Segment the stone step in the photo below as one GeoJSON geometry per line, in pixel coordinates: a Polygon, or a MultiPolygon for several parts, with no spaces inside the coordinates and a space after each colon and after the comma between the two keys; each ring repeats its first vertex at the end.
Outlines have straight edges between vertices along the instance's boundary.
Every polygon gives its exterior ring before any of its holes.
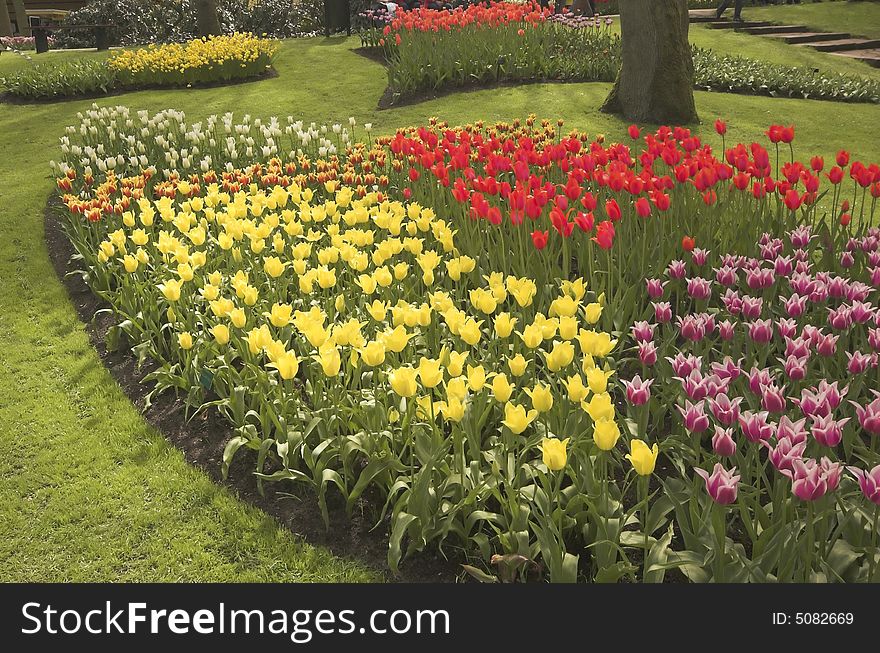
{"type": "Polygon", "coordinates": [[[766,25],[768,26],[750,27],[741,27],[735,28],[735,31],[748,33],[754,35],[770,35],[778,33],[793,33],[808,32],[810,31],[808,27],[801,25],[766,25]]]}
{"type": "Polygon", "coordinates": [[[773,38],[778,38],[789,44],[802,44],[844,39],[848,38],[849,34],[845,33],[821,33],[807,32],[805,33],[792,33],[772,34],[767,36],[773,38]]]}
{"type": "Polygon", "coordinates": [[[718,20],[713,10],[711,14],[699,15],[690,15],[690,23],[706,23],[717,22],[718,20]]]}
{"type": "Polygon", "coordinates": [[[853,50],[837,52],[831,52],[831,55],[852,58],[866,63],[874,67],[880,68],[880,49],[868,49],[864,50],[853,50]]]}
{"type": "Polygon", "coordinates": [[[760,27],[773,25],[772,23],[765,21],[729,21],[721,20],[707,23],[707,26],[712,29],[741,29],[753,27],[760,27]]]}
{"type": "Polygon", "coordinates": [[[841,39],[810,43],[798,44],[796,45],[812,47],[817,50],[825,52],[840,52],[850,50],[854,50],[873,49],[880,48],[880,39],[846,39],[841,39]]]}

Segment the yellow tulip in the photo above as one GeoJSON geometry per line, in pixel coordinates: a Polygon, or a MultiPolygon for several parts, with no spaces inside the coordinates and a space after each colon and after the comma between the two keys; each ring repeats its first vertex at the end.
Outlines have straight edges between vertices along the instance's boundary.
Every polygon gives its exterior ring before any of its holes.
{"type": "Polygon", "coordinates": [[[238,308],[230,311],[229,317],[233,325],[237,328],[243,328],[246,324],[247,320],[246,315],[243,309],[238,308]]]}
{"type": "Polygon", "coordinates": [[[442,403],[440,409],[445,419],[455,422],[460,422],[463,418],[465,414],[465,404],[460,400],[454,397],[449,397],[448,401],[442,403]]]}
{"type": "Polygon", "coordinates": [[[613,419],[602,419],[594,422],[594,430],[593,439],[598,448],[604,451],[609,451],[614,448],[620,436],[619,427],[613,419]]]}
{"type": "Polygon", "coordinates": [[[597,394],[601,394],[607,392],[607,383],[608,379],[613,373],[613,371],[606,372],[595,366],[586,373],[588,383],[590,390],[597,394]]]}
{"type": "Polygon", "coordinates": [[[526,389],[525,392],[531,399],[533,408],[539,412],[547,412],[552,409],[553,403],[553,396],[550,389],[538,382],[533,389],[526,389]]]}
{"type": "Polygon", "coordinates": [[[542,453],[542,461],[549,470],[554,471],[562,470],[567,465],[567,448],[570,438],[561,441],[555,438],[543,438],[539,446],[542,453]]]}
{"type": "Polygon", "coordinates": [[[192,348],[194,343],[192,335],[188,332],[183,332],[178,334],[178,342],[180,347],[185,350],[188,350],[192,348]]]}
{"type": "Polygon", "coordinates": [[[269,363],[269,367],[273,367],[277,369],[282,379],[287,380],[291,379],[295,377],[299,368],[299,363],[295,355],[291,352],[285,352],[276,358],[274,362],[269,363]]]}
{"type": "Polygon", "coordinates": [[[171,302],[175,302],[179,300],[181,295],[181,283],[177,280],[171,279],[159,285],[159,288],[165,298],[171,302]]]}
{"type": "Polygon", "coordinates": [[[129,273],[133,273],[138,269],[139,263],[136,257],[129,254],[123,257],[123,265],[125,270],[129,273]]]}
{"type": "Polygon", "coordinates": [[[409,341],[413,336],[413,334],[408,334],[406,330],[403,326],[398,326],[392,330],[384,332],[379,336],[387,349],[395,353],[400,353],[406,346],[409,341]]]}
{"type": "Polygon", "coordinates": [[[222,324],[218,324],[211,329],[212,334],[219,345],[226,345],[229,341],[230,337],[230,333],[228,327],[222,324]]]}
{"type": "Polygon", "coordinates": [[[271,277],[274,278],[280,277],[284,270],[285,265],[278,257],[273,256],[264,258],[263,270],[271,277]]]}
{"type": "Polygon", "coordinates": [[[341,356],[338,348],[331,344],[327,343],[318,348],[318,355],[314,357],[319,363],[325,376],[330,377],[335,377],[339,373],[341,366],[341,356]]]}
{"type": "Polygon", "coordinates": [[[471,390],[478,393],[484,386],[487,380],[486,373],[483,366],[476,366],[476,367],[468,365],[467,370],[468,370],[467,374],[468,384],[471,390]]]}
{"type": "Polygon", "coordinates": [[[466,398],[468,388],[467,381],[462,375],[451,379],[446,382],[446,389],[447,397],[453,397],[462,401],[466,398]]]}
{"type": "Polygon", "coordinates": [[[287,326],[291,322],[292,306],[288,304],[284,304],[274,303],[270,312],[263,313],[264,317],[267,317],[273,326],[280,328],[287,326]]]}
{"type": "Polygon", "coordinates": [[[473,346],[477,344],[480,340],[481,336],[480,326],[482,321],[478,322],[471,318],[468,318],[462,326],[460,330],[459,335],[468,345],[473,346]]]}
{"type": "Polygon", "coordinates": [[[647,476],[653,473],[658,455],[659,451],[656,442],[651,448],[642,440],[634,438],[630,441],[631,453],[625,456],[631,463],[636,473],[642,476],[647,476]]]}
{"type": "Polygon", "coordinates": [[[594,324],[598,322],[601,316],[603,308],[601,304],[597,303],[590,303],[584,308],[585,318],[589,324],[594,324]]]}
{"type": "Polygon", "coordinates": [[[577,336],[578,328],[578,322],[576,317],[559,317],[559,336],[564,340],[569,341],[573,339],[577,336]]]}
{"type": "Polygon", "coordinates": [[[504,312],[497,315],[494,322],[494,330],[496,335],[500,338],[506,338],[510,336],[518,320],[517,318],[511,317],[509,313],[504,312]]]}
{"type": "Polygon", "coordinates": [[[417,370],[411,367],[401,367],[396,369],[389,374],[389,381],[393,391],[402,397],[410,397],[414,396],[417,390],[416,378],[418,373],[417,370]]]}
{"type": "Polygon", "coordinates": [[[359,352],[366,365],[374,367],[380,365],[385,361],[386,351],[385,345],[383,343],[376,341],[371,341],[359,352]]]}
{"type": "Polygon", "coordinates": [[[537,416],[537,411],[533,409],[527,412],[523,406],[513,404],[509,402],[505,404],[505,419],[501,422],[509,428],[511,432],[517,435],[521,434],[537,416]]]}
{"type": "Polygon", "coordinates": [[[572,402],[579,403],[585,399],[589,392],[589,389],[584,384],[582,377],[577,374],[567,378],[566,385],[569,398],[572,402]]]}
{"type": "Polygon", "coordinates": [[[468,356],[468,352],[460,352],[451,351],[448,355],[448,361],[446,364],[446,368],[452,378],[460,376],[463,372],[465,361],[468,356]]]}
{"type": "Polygon", "coordinates": [[[434,360],[422,357],[419,363],[418,372],[422,385],[427,388],[432,388],[437,386],[442,380],[443,374],[439,360],[434,360]]]}
{"type": "Polygon", "coordinates": [[[582,407],[590,416],[595,422],[603,419],[613,419],[615,414],[615,409],[611,399],[610,395],[606,393],[593,395],[588,403],[582,403],[582,407]]]}
{"type": "Polygon", "coordinates": [[[385,320],[388,308],[388,304],[379,300],[374,300],[371,304],[367,306],[367,310],[372,318],[376,321],[381,322],[385,320]]]}
{"type": "Polygon", "coordinates": [[[573,346],[570,342],[565,341],[555,343],[551,352],[545,357],[549,371],[556,372],[568,366],[573,360],[575,351],[573,346]]]}
{"type": "Polygon", "coordinates": [[[540,325],[533,324],[525,327],[520,337],[526,346],[531,349],[539,347],[543,340],[543,333],[540,325]]]}
{"type": "Polygon", "coordinates": [[[514,387],[509,383],[505,374],[499,373],[494,376],[491,385],[494,398],[501,403],[507,402],[510,398],[514,387]]]}
{"type": "Polygon", "coordinates": [[[549,308],[549,315],[552,317],[569,317],[574,316],[577,311],[578,303],[575,299],[570,296],[565,295],[557,298],[552,301],[549,308]]]}
{"type": "Polygon", "coordinates": [[[525,373],[528,363],[521,353],[515,356],[508,360],[508,366],[511,371],[511,374],[515,377],[520,377],[525,373]]]}

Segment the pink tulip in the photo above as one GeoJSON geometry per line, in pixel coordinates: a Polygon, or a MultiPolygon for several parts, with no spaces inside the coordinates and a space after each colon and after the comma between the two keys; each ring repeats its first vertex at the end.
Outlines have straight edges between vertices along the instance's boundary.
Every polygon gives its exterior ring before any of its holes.
{"type": "Polygon", "coordinates": [[[804,225],[792,231],[787,234],[793,247],[798,248],[806,248],[813,237],[811,234],[810,226],[804,225]]]}
{"type": "Polygon", "coordinates": [[[737,447],[736,443],[733,437],[732,429],[725,429],[719,426],[716,426],[714,435],[712,439],[712,445],[714,453],[723,457],[730,457],[735,455],[737,447]]]}
{"type": "Polygon", "coordinates": [[[855,260],[853,256],[850,252],[843,252],[840,257],[840,265],[845,269],[849,269],[855,264],[855,260]]]}
{"type": "Polygon", "coordinates": [[[851,307],[851,317],[854,322],[860,324],[866,324],[874,318],[875,310],[873,306],[869,303],[858,301],[854,301],[851,307]]]}
{"type": "Polygon", "coordinates": [[[724,320],[718,324],[719,335],[721,339],[725,341],[729,341],[733,339],[735,335],[735,325],[728,320],[724,320]]]}
{"type": "Polygon", "coordinates": [[[697,300],[706,300],[710,298],[712,293],[711,284],[708,280],[700,277],[696,277],[694,278],[686,279],[688,295],[697,300]]]}
{"type": "Polygon", "coordinates": [[[695,433],[701,433],[707,430],[709,426],[709,419],[704,413],[704,405],[702,401],[693,404],[686,400],[684,409],[680,406],[676,406],[683,418],[685,428],[688,432],[695,433]]]}
{"type": "Polygon", "coordinates": [[[776,279],[774,271],[775,270],[763,268],[762,269],[750,270],[746,272],[746,283],[749,288],[753,290],[759,290],[768,288],[774,285],[776,279]]]}
{"type": "Polygon", "coordinates": [[[853,401],[849,401],[855,407],[858,420],[861,428],[872,436],[876,436],[880,435],[880,392],[873,390],[871,391],[877,398],[870,403],[863,407],[853,401]]]}
{"type": "MultiPolygon", "coordinates": [[[[825,281],[829,296],[838,299],[846,297],[847,293],[847,289],[849,282],[846,278],[840,277],[828,278],[827,282],[823,279],[824,283],[825,281]]],[[[817,279],[819,276],[817,273],[817,279]]]]}
{"type": "Polygon", "coordinates": [[[692,252],[692,257],[693,263],[697,266],[702,266],[706,264],[708,256],[711,253],[707,250],[701,249],[696,247],[692,252]]]}
{"type": "Polygon", "coordinates": [[[723,266],[720,268],[715,269],[717,284],[728,287],[735,286],[738,279],[736,269],[727,266],[723,266]]]}
{"type": "Polygon", "coordinates": [[[763,412],[753,413],[745,410],[739,417],[739,424],[744,435],[750,442],[754,443],[767,440],[775,434],[775,425],[767,421],[769,413],[763,412]]]}
{"type": "Polygon", "coordinates": [[[814,389],[802,389],[801,399],[793,398],[792,400],[801,410],[802,414],[813,419],[828,417],[831,413],[831,409],[828,403],[826,393],[819,392],[814,389]]]}
{"type": "Polygon", "coordinates": [[[721,463],[716,463],[714,467],[711,476],[707,471],[700,468],[695,468],[695,472],[704,479],[709,496],[720,505],[728,505],[736,501],[740,476],[735,474],[736,471],[735,467],[728,471],[724,469],[721,463]]]}
{"type": "Polygon", "coordinates": [[[668,282],[669,281],[663,281],[659,279],[646,279],[647,291],[650,298],[655,299],[661,297],[664,293],[664,289],[668,282]]]}
{"type": "Polygon", "coordinates": [[[828,289],[826,284],[818,282],[814,286],[812,291],[809,295],[809,299],[812,303],[817,304],[823,303],[828,300],[829,294],[828,289]]]}
{"type": "Polygon", "coordinates": [[[712,413],[717,421],[724,426],[728,426],[737,423],[740,413],[740,405],[742,401],[742,397],[737,397],[731,401],[727,394],[721,393],[707,399],[712,413]]]}
{"type": "Polygon", "coordinates": [[[657,350],[656,345],[652,342],[638,343],[638,350],[640,362],[647,367],[651,367],[657,363],[657,350]]]}
{"type": "Polygon", "coordinates": [[[868,343],[871,348],[876,351],[880,351],[880,328],[868,328],[868,343]]]}
{"type": "Polygon", "coordinates": [[[811,427],[811,432],[816,441],[821,445],[832,448],[837,446],[842,441],[843,435],[843,427],[850,421],[850,417],[839,420],[834,420],[831,415],[824,417],[819,417],[815,419],[811,427]]]}
{"type": "Polygon", "coordinates": [[[655,326],[645,321],[636,321],[631,328],[633,337],[636,342],[642,342],[653,341],[655,326]]]}
{"type": "Polygon", "coordinates": [[[761,386],[769,384],[773,381],[769,368],[759,369],[757,367],[753,366],[748,375],[749,383],[749,388],[753,394],[761,394],[761,386]]]}
{"type": "Polygon", "coordinates": [[[781,471],[792,480],[792,492],[800,499],[806,501],[813,501],[819,499],[829,492],[834,491],[838,486],[842,468],[840,463],[833,463],[824,456],[818,464],[814,459],[794,461],[791,469],[781,471]]]}
{"type": "Polygon", "coordinates": [[[864,354],[857,351],[852,353],[846,352],[848,360],[847,371],[852,375],[861,374],[877,366],[877,354],[864,354]]]}
{"type": "Polygon", "coordinates": [[[762,312],[763,306],[763,299],[759,297],[744,296],[742,300],[742,313],[745,318],[752,320],[759,318],[762,312]]]}
{"type": "Polygon", "coordinates": [[[794,273],[789,279],[789,284],[794,292],[800,295],[810,295],[813,291],[817,283],[809,274],[801,273],[794,273]]]}
{"type": "Polygon", "coordinates": [[[784,472],[793,469],[794,463],[801,460],[807,445],[806,441],[795,443],[786,438],[778,438],[775,446],[771,446],[766,440],[760,443],[768,449],[768,458],[777,470],[784,472]]]}
{"type": "Polygon", "coordinates": [[[822,334],[816,346],[817,352],[820,356],[827,357],[833,357],[836,353],[836,347],[839,337],[838,335],[826,335],[822,334]]]}
{"type": "Polygon", "coordinates": [[[785,339],[793,337],[797,331],[797,323],[795,320],[786,318],[781,318],[776,321],[777,330],[780,336],[785,339]]]}
{"type": "Polygon", "coordinates": [[[783,413],[786,409],[787,401],[784,393],[785,387],[778,387],[773,383],[761,386],[761,403],[762,409],[771,413],[783,413]]]}
{"type": "Polygon", "coordinates": [[[845,330],[850,328],[853,322],[851,310],[848,306],[844,305],[834,310],[829,309],[828,323],[833,329],[840,330],[845,330]]]}
{"type": "Polygon", "coordinates": [[[779,276],[786,277],[791,274],[794,268],[794,263],[792,257],[788,256],[783,257],[781,256],[777,256],[774,262],[774,272],[779,276]]]}
{"type": "Polygon", "coordinates": [[[807,300],[807,297],[795,293],[785,300],[784,301],[784,307],[788,316],[792,318],[796,318],[800,316],[805,312],[807,300]]]}
{"type": "Polygon", "coordinates": [[[786,357],[783,363],[784,372],[787,378],[793,381],[798,381],[802,380],[806,377],[808,360],[810,360],[807,357],[799,358],[793,355],[786,357]]]}
{"type": "Polygon", "coordinates": [[[677,317],[677,322],[680,330],[681,336],[687,340],[694,342],[702,341],[706,334],[706,330],[704,322],[698,317],[693,315],[688,315],[683,318],[680,316],[677,317]]]}
{"type": "Polygon", "coordinates": [[[785,357],[808,358],[811,353],[809,340],[802,337],[794,339],[787,336],[784,339],[786,344],[785,351],[785,357]]]}
{"type": "Polygon", "coordinates": [[[681,279],[685,277],[687,271],[686,264],[680,260],[674,260],[669,263],[667,270],[667,274],[674,279],[681,279]]]}
{"type": "Polygon", "coordinates": [[[627,398],[630,403],[635,406],[640,406],[645,404],[650,400],[651,394],[650,388],[655,379],[650,379],[643,381],[639,375],[636,375],[631,381],[623,381],[626,391],[627,398]]]}
{"type": "Polygon", "coordinates": [[[669,302],[659,302],[653,303],[652,301],[652,306],[654,310],[655,321],[660,324],[671,322],[672,316],[672,310],[669,302]]]}
{"type": "Polygon", "coordinates": [[[769,342],[773,339],[773,331],[772,320],[768,319],[762,320],[760,319],[748,325],[748,333],[751,340],[759,344],[765,344],[769,342]]]}
{"type": "Polygon", "coordinates": [[[741,313],[743,306],[743,301],[738,292],[728,288],[725,293],[721,298],[722,301],[726,309],[731,315],[735,316],[741,313]]]}
{"type": "Polygon", "coordinates": [[[845,386],[842,390],[838,390],[838,382],[836,381],[829,383],[824,378],[819,382],[817,390],[823,395],[825,402],[832,411],[838,409],[849,389],[849,386],[845,386]]]}
{"type": "Polygon", "coordinates": [[[679,351],[675,357],[666,359],[672,366],[675,376],[683,378],[687,376],[694,370],[702,371],[702,358],[691,355],[686,355],[679,351]]]}
{"type": "Polygon", "coordinates": [[[851,466],[847,468],[854,477],[858,480],[861,491],[868,500],[880,507],[880,465],[876,465],[870,472],[851,466]]]}
{"type": "Polygon", "coordinates": [[[736,380],[741,375],[742,371],[741,366],[743,361],[742,357],[737,363],[730,357],[726,355],[721,363],[716,362],[712,363],[711,367],[713,374],[717,375],[720,379],[736,380]]]}
{"type": "Polygon", "coordinates": [[[786,439],[790,440],[792,444],[799,444],[807,440],[808,434],[805,428],[806,418],[794,422],[786,416],[782,416],[776,428],[776,436],[778,440],[782,439],[786,439]]]}

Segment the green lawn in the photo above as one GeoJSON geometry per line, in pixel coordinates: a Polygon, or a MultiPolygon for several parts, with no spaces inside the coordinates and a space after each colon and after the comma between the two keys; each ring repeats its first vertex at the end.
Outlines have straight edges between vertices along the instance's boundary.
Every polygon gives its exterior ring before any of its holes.
{"type": "Polygon", "coordinates": [[[815,3],[810,0],[803,0],[801,5],[779,5],[760,7],[747,6],[743,11],[743,18],[747,20],[765,20],[783,24],[797,24],[804,25],[820,31],[846,32],[856,36],[863,36],[869,38],[880,38],[880,9],[874,1],[828,1],[815,3]]]}
{"type": "MultiPolygon", "coordinates": [[[[92,101],[0,107],[0,279],[0,408],[0,556],[4,561],[0,581],[120,580],[212,580],[323,581],[368,580],[375,577],[362,568],[305,545],[260,512],[246,506],[185,463],[181,455],[145,423],[103,367],[51,267],[43,241],[42,211],[53,184],[46,170],[63,129],[92,101]]],[[[355,117],[384,131],[439,116],[457,124],[478,119],[508,119],[534,112],[613,139],[624,138],[627,124],[596,111],[609,89],[609,84],[548,84],[462,93],[403,108],[379,112],[376,107],[386,81],[383,67],[350,51],[359,44],[356,38],[315,39],[286,41],[278,57],[278,78],[226,88],[140,92],[99,100],[100,105],[123,104],[152,111],[170,107],[185,110],[191,120],[231,110],[256,116],[297,116],[316,123],[355,117]]],[[[848,146],[857,157],[880,161],[880,142],[876,137],[880,107],[698,92],[697,105],[704,122],[694,129],[712,143],[719,143],[711,125],[717,116],[729,120],[729,140],[758,138],[769,123],[797,124],[797,152],[802,156],[818,153],[829,159],[840,146],[848,146]]],[[[3,54],[0,58],[0,74],[23,61],[3,54]]]]}

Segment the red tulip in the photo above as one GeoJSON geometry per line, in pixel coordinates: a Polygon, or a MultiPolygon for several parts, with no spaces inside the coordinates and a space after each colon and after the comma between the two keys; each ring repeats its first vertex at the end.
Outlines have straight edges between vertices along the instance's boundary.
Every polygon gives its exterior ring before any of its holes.
{"type": "Polygon", "coordinates": [[[642,218],[646,218],[650,216],[651,212],[651,205],[646,197],[641,197],[636,200],[635,204],[635,208],[638,216],[642,218]]]}
{"type": "MultiPolygon", "coordinates": [[[[843,179],[844,174],[842,169],[837,166],[833,166],[826,175],[831,182],[831,183],[836,185],[840,183],[843,179]]],[[[838,161],[840,160],[838,156],[838,161]]]]}
{"type": "Polygon", "coordinates": [[[681,243],[684,250],[688,252],[692,252],[695,247],[695,239],[689,236],[684,236],[681,243]]]}
{"type": "Polygon", "coordinates": [[[621,219],[621,211],[619,206],[616,200],[612,199],[606,202],[605,207],[606,213],[611,220],[612,221],[617,221],[621,219]]]}
{"type": "Polygon", "coordinates": [[[793,125],[786,127],[781,127],[781,132],[780,134],[782,142],[787,144],[791,143],[794,139],[795,135],[795,128],[793,125]]]}
{"type": "Polygon", "coordinates": [[[840,218],[840,223],[842,226],[846,226],[850,224],[851,220],[851,215],[848,213],[843,213],[840,218]]]}
{"type": "Polygon", "coordinates": [[[600,248],[607,250],[613,246],[613,242],[615,231],[613,224],[609,221],[604,221],[598,224],[596,236],[591,239],[598,244],[600,248]]]}
{"type": "Polygon", "coordinates": [[[801,205],[802,199],[796,190],[790,188],[785,194],[784,198],[784,202],[787,208],[792,211],[796,211],[801,205]]]}
{"type": "Polygon", "coordinates": [[[537,230],[533,232],[532,231],[531,236],[534,246],[538,250],[543,250],[546,246],[548,241],[549,231],[543,231],[537,230]]]}
{"type": "Polygon", "coordinates": [[[723,120],[717,119],[715,122],[715,129],[718,134],[722,136],[726,134],[727,130],[727,125],[723,120]]]}
{"type": "Polygon", "coordinates": [[[767,131],[765,132],[769,139],[772,143],[777,144],[782,141],[782,131],[783,127],[779,125],[771,125],[767,131]]]}
{"type": "Polygon", "coordinates": [[[837,165],[843,168],[847,166],[849,162],[849,153],[845,150],[839,150],[836,156],[837,165]]]}
{"type": "Polygon", "coordinates": [[[584,212],[579,212],[574,219],[574,223],[584,232],[588,232],[592,231],[594,224],[594,217],[592,212],[582,213],[584,212]]]}
{"type": "Polygon", "coordinates": [[[640,131],[637,125],[629,125],[628,131],[630,138],[634,140],[638,139],[640,135],[640,131]]]}

